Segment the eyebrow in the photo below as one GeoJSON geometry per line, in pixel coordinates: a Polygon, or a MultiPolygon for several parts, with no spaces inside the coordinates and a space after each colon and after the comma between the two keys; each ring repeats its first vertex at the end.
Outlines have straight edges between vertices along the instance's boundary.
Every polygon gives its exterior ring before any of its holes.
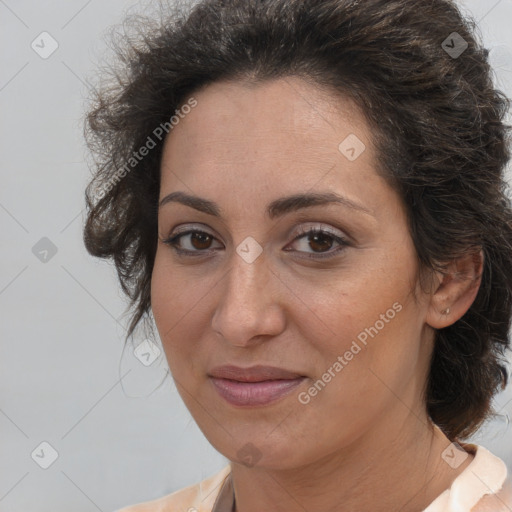
{"type": "MultiPolygon", "coordinates": [[[[266,214],[271,220],[284,215],[304,208],[335,203],[367,214],[373,216],[372,212],[368,208],[345,197],[329,191],[321,192],[296,194],[280,198],[273,201],[267,206],[266,214]]],[[[181,191],[176,191],[165,196],[159,203],[159,209],[168,203],[175,202],[188,206],[206,214],[221,218],[221,208],[214,202],[207,199],[185,193],[181,191]]]]}

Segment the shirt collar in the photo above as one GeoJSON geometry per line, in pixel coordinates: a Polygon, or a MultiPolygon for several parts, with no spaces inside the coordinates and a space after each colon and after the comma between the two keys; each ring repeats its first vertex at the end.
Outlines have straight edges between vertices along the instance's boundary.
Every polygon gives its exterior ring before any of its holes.
{"type": "Polygon", "coordinates": [[[211,512],[234,512],[235,508],[234,490],[233,489],[231,471],[224,480],[214,504],[211,512]]]}

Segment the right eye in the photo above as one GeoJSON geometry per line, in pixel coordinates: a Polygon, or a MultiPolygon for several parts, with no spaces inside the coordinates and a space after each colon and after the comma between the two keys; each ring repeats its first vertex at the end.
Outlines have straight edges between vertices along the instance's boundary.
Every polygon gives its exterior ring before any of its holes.
{"type": "Polygon", "coordinates": [[[181,255],[200,256],[214,251],[210,247],[211,241],[216,239],[209,233],[196,229],[191,229],[172,236],[162,241],[165,244],[170,246],[177,254],[181,255]],[[181,240],[183,237],[186,241],[188,237],[188,248],[183,248],[181,240]]]}

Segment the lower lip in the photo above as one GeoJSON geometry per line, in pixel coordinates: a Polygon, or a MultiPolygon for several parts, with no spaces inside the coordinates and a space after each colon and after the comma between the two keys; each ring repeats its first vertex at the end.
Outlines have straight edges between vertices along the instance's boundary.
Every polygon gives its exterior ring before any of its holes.
{"type": "Polygon", "coordinates": [[[226,379],[212,377],[211,380],[219,394],[230,404],[238,406],[257,406],[269,404],[290,393],[302,383],[305,377],[301,377],[296,379],[271,380],[258,382],[243,382],[226,379]]]}

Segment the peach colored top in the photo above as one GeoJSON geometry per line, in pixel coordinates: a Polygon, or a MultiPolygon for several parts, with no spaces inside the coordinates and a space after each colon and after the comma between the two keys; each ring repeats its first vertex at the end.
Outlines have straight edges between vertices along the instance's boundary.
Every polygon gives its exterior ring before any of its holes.
{"type": "MultiPolygon", "coordinates": [[[[451,487],[439,495],[423,512],[512,512],[512,479],[507,474],[507,468],[504,462],[482,446],[470,444],[464,444],[464,448],[474,453],[475,457],[462,473],[453,481],[451,487]]],[[[158,499],[133,505],[114,512],[233,512],[234,496],[231,478],[231,467],[228,465],[212,476],[196,484],[182,489],[158,499]]]]}

